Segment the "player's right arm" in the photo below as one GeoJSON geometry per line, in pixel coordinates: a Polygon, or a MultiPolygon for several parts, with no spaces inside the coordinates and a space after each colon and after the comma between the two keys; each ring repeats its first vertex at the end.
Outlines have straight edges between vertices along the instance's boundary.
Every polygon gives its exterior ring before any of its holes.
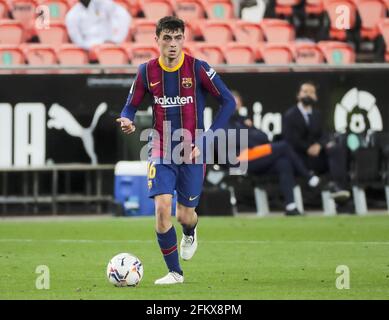
{"type": "Polygon", "coordinates": [[[122,131],[127,134],[130,134],[136,130],[135,126],[133,123],[135,116],[135,114],[144,97],[145,93],[147,92],[146,75],[146,64],[140,65],[135,79],[130,89],[128,97],[124,106],[121,113],[120,118],[116,119],[116,122],[120,123],[122,131]]]}

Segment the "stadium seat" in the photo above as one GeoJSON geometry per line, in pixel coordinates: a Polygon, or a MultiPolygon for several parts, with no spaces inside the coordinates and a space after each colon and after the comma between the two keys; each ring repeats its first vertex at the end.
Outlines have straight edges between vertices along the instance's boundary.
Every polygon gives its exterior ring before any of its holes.
{"type": "Polygon", "coordinates": [[[37,29],[37,34],[41,43],[53,45],[63,44],[68,42],[68,35],[66,27],[63,23],[59,22],[51,22],[49,28],[47,28],[37,29]]]}
{"type": "Polygon", "coordinates": [[[195,53],[194,53],[196,58],[207,61],[210,65],[222,64],[225,62],[224,55],[222,50],[219,46],[206,43],[199,43],[196,47],[195,53]]]}
{"type": "Polygon", "coordinates": [[[24,38],[24,31],[23,27],[21,23],[17,21],[9,19],[3,19],[5,20],[0,20],[0,44],[19,44],[23,42],[24,38]]]}
{"type": "MultiPolygon", "coordinates": [[[[20,65],[25,63],[25,59],[23,51],[17,46],[11,45],[0,45],[0,65],[3,66],[9,66],[20,65]]],[[[11,73],[11,71],[8,71],[4,70],[0,73],[11,73]]]]}
{"type": "MultiPolygon", "coordinates": [[[[59,64],[63,65],[74,66],[84,65],[89,63],[88,53],[84,50],[72,44],[63,44],[57,51],[57,56],[59,64]]],[[[74,73],[75,70],[69,69],[61,69],[59,73],[63,74],[68,73],[74,73]]],[[[83,70],[77,69],[76,68],[76,72],[89,73],[89,70],[83,70]]]]}
{"type": "Polygon", "coordinates": [[[203,19],[205,16],[205,10],[200,0],[177,0],[175,3],[174,11],[177,16],[185,21],[191,20],[194,19],[203,19]]]}
{"type": "Polygon", "coordinates": [[[374,40],[379,34],[378,24],[380,20],[384,18],[386,14],[386,5],[380,0],[358,0],[356,4],[361,20],[360,38],[365,39],[374,40]]]}
{"type": "Polygon", "coordinates": [[[201,26],[205,23],[206,19],[191,19],[189,20],[184,20],[185,24],[186,29],[187,28],[189,27],[192,31],[193,38],[204,38],[203,35],[201,26]]]}
{"type": "Polygon", "coordinates": [[[171,3],[167,0],[148,0],[146,1],[141,1],[141,8],[144,14],[146,19],[150,19],[156,21],[165,16],[169,16],[173,14],[173,8],[171,3]]]}
{"type": "Polygon", "coordinates": [[[332,64],[350,64],[355,63],[356,58],[354,50],[349,44],[343,42],[331,41],[319,41],[318,46],[323,53],[327,63],[332,64]]]}
{"type": "Polygon", "coordinates": [[[141,0],[125,0],[129,5],[131,15],[133,16],[131,17],[137,17],[141,11],[141,0]]]}
{"type": "Polygon", "coordinates": [[[76,46],[72,44],[64,44],[60,46],[60,47],[57,51],[57,56],[59,64],[66,65],[81,65],[88,64],[89,62],[88,57],[88,53],[83,49],[76,46]]]}
{"type": "Polygon", "coordinates": [[[294,52],[294,59],[297,64],[319,64],[324,63],[324,57],[322,52],[317,46],[315,43],[305,42],[295,42],[293,46],[294,52]]]}
{"type": "Polygon", "coordinates": [[[289,43],[265,43],[261,49],[262,51],[262,55],[263,59],[266,64],[288,64],[293,62],[293,52],[289,43]]]}
{"type": "Polygon", "coordinates": [[[317,16],[322,14],[324,11],[324,1],[322,0],[306,0],[305,3],[305,13],[308,15],[313,15],[317,16]]]}
{"type": "MultiPolygon", "coordinates": [[[[57,58],[55,49],[51,46],[40,44],[25,44],[21,46],[21,47],[24,52],[26,59],[27,63],[31,66],[40,66],[55,65],[57,62],[57,58]]],[[[33,70],[29,70],[27,73],[33,74],[38,73],[57,73],[57,70],[39,69],[35,69],[33,70]]]]}
{"type": "Polygon", "coordinates": [[[295,31],[292,25],[290,25],[287,21],[279,19],[274,19],[266,18],[261,21],[260,24],[261,27],[264,32],[265,36],[267,42],[273,42],[277,43],[295,41],[295,31]]]}
{"type": "Polygon", "coordinates": [[[389,18],[385,18],[387,19],[382,19],[379,23],[378,28],[379,26],[379,30],[384,40],[386,46],[385,61],[388,62],[389,62],[389,18]]]}
{"type": "Polygon", "coordinates": [[[159,52],[157,47],[153,45],[148,44],[134,43],[131,48],[131,52],[129,54],[132,66],[133,65],[139,65],[151,59],[157,58],[159,56],[159,52]]]}
{"type": "Polygon", "coordinates": [[[224,56],[227,64],[251,64],[255,63],[255,57],[256,59],[255,53],[253,49],[250,45],[246,44],[236,43],[232,42],[232,43],[227,44],[226,49],[224,52],[224,56]]]}
{"type": "Polygon", "coordinates": [[[100,44],[102,45],[97,45],[93,47],[90,51],[92,56],[96,56],[97,60],[100,64],[107,65],[119,65],[128,64],[129,59],[127,51],[123,47],[119,45],[111,44],[100,44]]]}
{"type": "Polygon", "coordinates": [[[193,41],[185,41],[183,48],[183,51],[187,54],[193,56],[196,50],[196,48],[197,42],[193,41]]]}
{"type": "Polygon", "coordinates": [[[42,5],[48,6],[49,10],[49,12],[50,22],[61,21],[63,21],[70,7],[69,6],[68,2],[65,0],[46,0],[40,3],[42,5]]]}
{"type": "Polygon", "coordinates": [[[235,23],[234,32],[235,38],[237,42],[242,43],[252,44],[264,41],[264,34],[262,29],[259,24],[243,21],[238,21],[235,23]]]}
{"type": "Polygon", "coordinates": [[[205,41],[212,43],[224,44],[233,41],[233,30],[230,24],[226,22],[215,20],[205,20],[203,24],[200,25],[205,41]]]}
{"type": "MultiPolygon", "coordinates": [[[[354,29],[356,21],[356,6],[352,1],[348,0],[325,0],[324,5],[325,10],[329,17],[330,22],[329,37],[330,39],[334,39],[344,41],[347,39],[347,33],[346,31],[350,29],[354,29]],[[350,21],[348,21],[348,29],[340,28],[335,25],[338,19],[339,13],[337,11],[340,6],[344,6],[348,8],[349,13],[350,21]]],[[[342,21],[342,19],[339,20],[342,21]]]]}
{"type": "Polygon", "coordinates": [[[293,15],[293,6],[295,6],[301,3],[301,0],[276,0],[275,3],[275,12],[277,16],[282,16],[289,17],[293,15]]]}
{"type": "Polygon", "coordinates": [[[8,16],[9,9],[8,2],[5,0],[0,0],[0,19],[7,18],[8,16]]]}
{"type": "Polygon", "coordinates": [[[145,43],[154,43],[155,41],[155,34],[156,22],[152,20],[144,19],[133,19],[132,25],[131,28],[131,32],[128,34],[133,36],[134,42],[145,43]]]}
{"type": "Polygon", "coordinates": [[[14,19],[22,24],[25,31],[25,40],[29,40],[36,35],[35,28],[36,16],[37,18],[36,10],[37,2],[33,0],[13,0],[11,3],[11,12],[14,19]]]}
{"type": "Polygon", "coordinates": [[[227,0],[209,0],[206,4],[206,8],[205,8],[207,15],[209,19],[230,19],[234,18],[234,10],[231,1],[227,0]]]}

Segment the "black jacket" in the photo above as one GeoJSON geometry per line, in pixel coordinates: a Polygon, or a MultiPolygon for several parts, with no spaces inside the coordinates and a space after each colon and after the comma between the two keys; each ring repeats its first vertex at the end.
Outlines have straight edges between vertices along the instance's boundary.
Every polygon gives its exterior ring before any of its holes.
{"type": "Polygon", "coordinates": [[[304,118],[297,105],[290,108],[283,114],[282,133],[283,138],[292,145],[295,150],[299,153],[305,154],[310,145],[317,143],[321,144],[323,148],[328,141],[328,138],[322,127],[322,118],[320,113],[317,109],[313,108],[312,111],[311,120],[308,126],[304,118]]]}

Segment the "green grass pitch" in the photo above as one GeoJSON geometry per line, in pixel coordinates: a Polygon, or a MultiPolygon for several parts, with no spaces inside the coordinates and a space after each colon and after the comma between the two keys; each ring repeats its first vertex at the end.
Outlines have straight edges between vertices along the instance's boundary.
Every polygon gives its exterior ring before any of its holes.
{"type": "MultiPolygon", "coordinates": [[[[185,276],[185,284],[170,286],[154,286],[154,280],[166,274],[166,268],[155,238],[153,218],[114,218],[26,220],[16,221],[0,219],[0,299],[212,299],[389,299],[389,215],[323,217],[314,215],[304,217],[290,217],[278,216],[262,218],[248,217],[200,217],[198,230],[199,240],[198,250],[192,261],[181,261],[185,276]],[[138,287],[116,288],[107,281],[105,272],[109,259],[119,252],[131,252],[140,258],[144,266],[144,277],[138,287]],[[40,265],[47,265],[50,271],[50,290],[38,290],[35,285],[38,274],[35,269],[40,265]],[[342,275],[335,272],[338,265],[345,265],[349,268],[350,289],[336,289],[336,278],[342,275]]],[[[181,237],[180,227],[176,224],[179,241],[181,237]]]]}

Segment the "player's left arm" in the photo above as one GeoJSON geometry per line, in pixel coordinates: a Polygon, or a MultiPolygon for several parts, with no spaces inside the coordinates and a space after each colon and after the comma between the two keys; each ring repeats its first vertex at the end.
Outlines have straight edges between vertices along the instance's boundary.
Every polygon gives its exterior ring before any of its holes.
{"type": "Polygon", "coordinates": [[[206,62],[200,61],[199,69],[201,82],[202,87],[207,91],[218,101],[220,106],[219,110],[214,119],[211,125],[210,130],[214,131],[220,128],[225,128],[230,118],[233,114],[236,107],[236,103],[234,98],[231,92],[227,87],[215,70],[209,66],[206,62]]]}
{"type": "MultiPolygon", "coordinates": [[[[209,93],[218,101],[220,106],[219,110],[214,119],[209,129],[209,131],[213,132],[220,128],[226,128],[229,120],[235,111],[236,105],[235,99],[230,91],[213,68],[211,68],[206,62],[198,60],[199,65],[197,66],[201,83],[203,89],[209,93]]],[[[197,138],[195,144],[201,148],[199,149],[205,150],[207,147],[206,143],[210,141],[206,139],[206,132],[202,136],[197,138]]],[[[199,156],[201,152],[198,148],[195,148],[191,157],[195,157],[199,156]]]]}

